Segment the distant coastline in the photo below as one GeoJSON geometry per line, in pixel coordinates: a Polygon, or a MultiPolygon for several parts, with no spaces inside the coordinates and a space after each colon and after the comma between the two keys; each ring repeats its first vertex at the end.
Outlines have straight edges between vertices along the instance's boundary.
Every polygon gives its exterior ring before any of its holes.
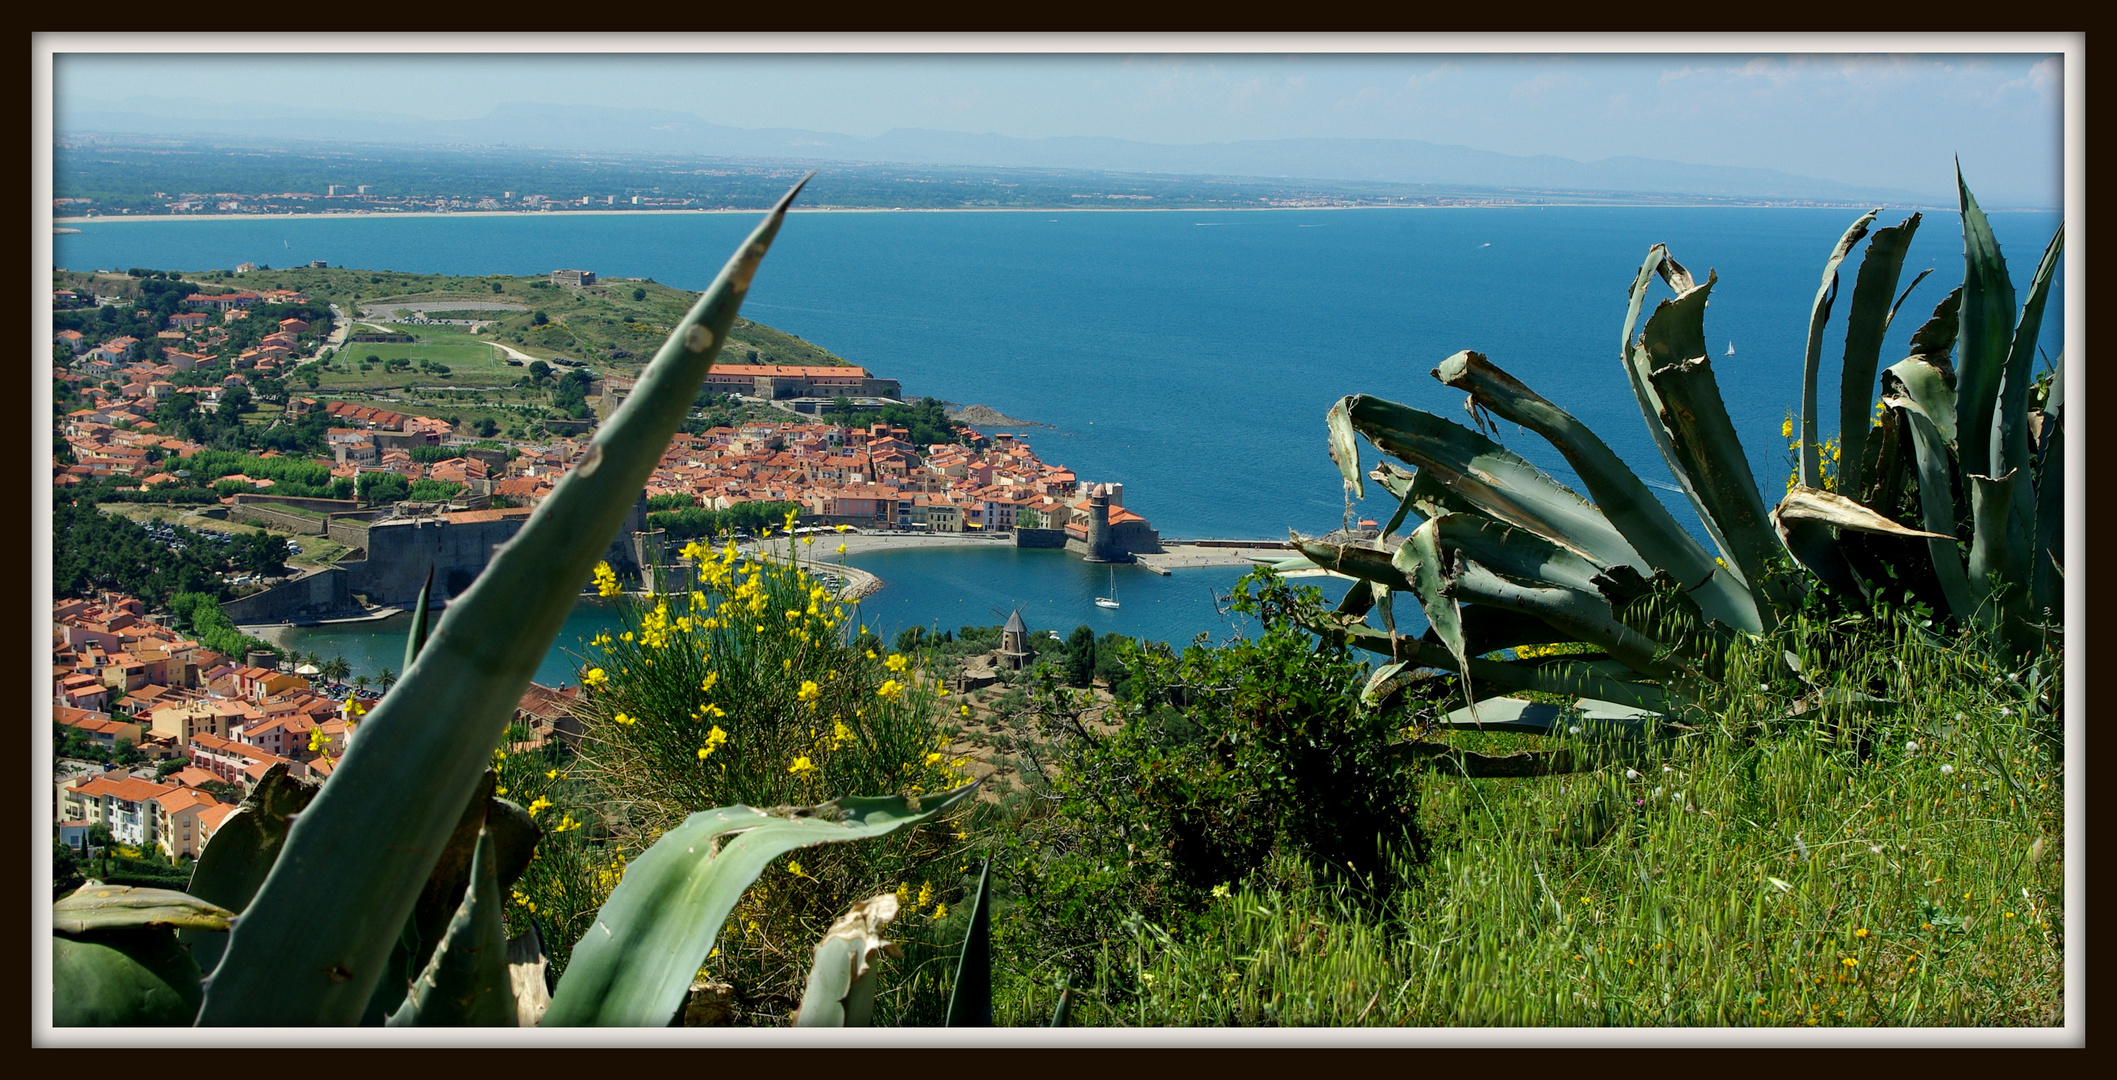
{"type": "MultiPolygon", "coordinates": [[[[1337,211],[1516,209],[1571,207],[1682,209],[1732,208],[1737,209],[1839,209],[1865,207],[1866,203],[1804,203],[1796,205],[1770,202],[1664,202],[1644,203],[1586,200],[1561,202],[1516,202],[1496,204],[1216,207],[951,207],[919,208],[799,206],[790,209],[794,214],[866,214],[875,213],[934,214],[1165,213],[1237,213],[1337,211]]],[[[758,215],[766,212],[767,207],[727,209],[624,209],[553,211],[459,211],[353,212],[306,214],[150,214],[52,218],[54,227],[86,223],[275,220],[350,220],[491,217],[575,217],[651,215],[758,215]]],[[[1907,204],[1906,209],[1947,209],[1907,204]]]]}

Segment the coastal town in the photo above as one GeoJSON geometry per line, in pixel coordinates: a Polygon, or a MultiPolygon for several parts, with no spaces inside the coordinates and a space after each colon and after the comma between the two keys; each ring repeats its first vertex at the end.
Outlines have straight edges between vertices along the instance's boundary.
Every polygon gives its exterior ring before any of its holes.
{"type": "MultiPolygon", "coordinates": [[[[195,857],[244,796],[272,772],[324,780],[395,673],[353,675],[344,662],[292,655],[234,631],[261,623],[411,607],[414,575],[435,561],[392,546],[395,536],[476,535],[467,560],[440,566],[439,600],[460,592],[590,447],[592,429],[531,439],[489,440],[440,418],[299,391],[301,370],[327,364],[346,332],[300,290],[198,286],[170,274],[147,280],[162,286],[128,302],[62,287],[54,290],[55,310],[128,309],[127,332],[98,338],[70,327],[54,334],[54,489],[60,499],[106,516],[121,508],[180,514],[189,526],[119,517],[173,559],[189,545],[232,552],[245,537],[270,538],[255,566],[228,557],[202,587],[212,601],[185,617],[167,608],[168,599],[76,584],[51,602],[51,701],[60,749],[52,781],[56,840],[84,858],[95,852],[175,861],[195,857]],[[316,595],[327,577],[347,590],[304,608],[275,598],[316,595]],[[169,310],[148,337],[139,309],[152,301],[169,310]],[[258,403],[277,406],[261,424],[258,403]]],[[[1124,561],[1161,550],[1157,531],[1125,505],[1122,483],[1090,483],[1037,455],[1024,433],[946,425],[953,441],[922,441],[885,410],[904,406],[897,384],[852,365],[733,364],[715,368],[708,387],[778,415],[677,434],[641,494],[641,510],[611,550],[637,587],[648,587],[690,525],[750,505],[793,508],[795,528],[844,527],[867,537],[986,537],[1023,546],[1068,549],[1092,561],[1124,561]]],[[[508,745],[521,751],[578,735],[566,708],[578,689],[532,685],[520,703],[508,745]]],[[[635,379],[596,372],[583,398],[605,417],[636,387],[635,379]]]]}

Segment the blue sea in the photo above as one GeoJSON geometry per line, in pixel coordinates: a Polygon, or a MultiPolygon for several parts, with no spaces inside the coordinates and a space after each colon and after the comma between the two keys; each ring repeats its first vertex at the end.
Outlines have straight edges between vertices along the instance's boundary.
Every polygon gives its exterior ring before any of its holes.
{"type": "MultiPolygon", "coordinates": [[[[1618,361],[1627,290],[1650,245],[1660,242],[1699,277],[1719,274],[1706,320],[1715,371],[1760,486],[1774,500],[1789,469],[1780,422],[1797,407],[1806,327],[1825,258],[1857,212],[1827,209],[1542,207],[1218,212],[795,212],[758,275],[743,312],[903,383],[906,393],[980,404],[1047,425],[1026,432],[1039,455],[1094,481],[1123,482],[1125,503],[1170,538],[1270,537],[1335,528],[1349,511],[1327,452],[1323,414],[1342,395],[1364,391],[1458,418],[1464,398],[1428,373],[1456,350],[1475,349],[1594,428],[1687,523],[1695,519],[1654,449],[1618,361]]],[[[428,273],[530,275],[570,266],[701,290],[756,221],[755,214],[526,216],[90,222],[54,239],[56,264],[73,269],[148,267],[196,270],[310,262],[428,273]]],[[[991,624],[1019,605],[1033,626],[1066,632],[1079,623],[1178,642],[1230,630],[1213,603],[1239,571],[1120,572],[1120,611],[1091,605],[1110,573],[1051,552],[924,552],[875,554],[858,560],[888,584],[868,605],[877,626],[991,624]]],[[[1959,223],[1952,213],[1926,213],[1902,278],[1932,267],[1890,330],[1883,363],[1902,356],[1910,335],[1961,276],[1959,223]]],[[[1994,214],[1991,221],[2020,289],[2060,221],[2056,214],[1994,214]]],[[[1822,375],[1825,435],[1834,427],[1836,365],[1857,259],[1847,263],[1822,375]]],[[[1565,483],[1576,479],[1545,442],[1505,426],[1498,437],[1565,483]]],[[[2065,343],[2063,272],[2044,321],[2043,350],[2055,359],[2065,343]]],[[[1354,515],[1381,518],[1392,508],[1372,485],[1354,515]]]]}

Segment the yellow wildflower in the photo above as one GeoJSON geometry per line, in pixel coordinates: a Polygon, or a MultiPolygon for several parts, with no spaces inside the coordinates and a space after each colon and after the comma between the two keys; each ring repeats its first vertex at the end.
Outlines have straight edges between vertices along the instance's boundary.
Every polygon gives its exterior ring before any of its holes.
{"type": "Polygon", "coordinates": [[[545,773],[547,779],[555,779],[558,774],[558,770],[555,768],[545,773]]]}
{"type": "Polygon", "coordinates": [[[812,680],[805,680],[797,693],[797,700],[810,703],[812,708],[821,695],[820,686],[812,680]]]}
{"type": "Polygon", "coordinates": [[[629,726],[635,723],[636,719],[623,712],[619,712],[613,716],[614,722],[623,725],[629,726]]]}
{"type": "Polygon", "coordinates": [[[593,572],[594,580],[599,596],[608,597],[617,595],[621,590],[615,573],[607,562],[598,562],[593,572]]]}
{"type": "Polygon", "coordinates": [[[1782,437],[1792,437],[1794,426],[1793,421],[1790,417],[1785,419],[1782,425],[1782,437]]]}
{"type": "Polygon", "coordinates": [[[701,684],[701,690],[705,692],[710,692],[718,682],[718,673],[717,672],[709,672],[701,684]]]}
{"type": "Polygon", "coordinates": [[[946,917],[948,913],[948,908],[946,903],[938,904],[932,914],[933,919],[938,920],[946,917]]]}
{"type": "Polygon", "coordinates": [[[526,809],[528,814],[533,817],[543,809],[550,808],[553,804],[549,800],[539,797],[530,804],[526,809]]]}
{"type": "Polygon", "coordinates": [[[606,672],[598,667],[592,667],[582,675],[582,681],[585,686],[592,687],[598,687],[606,684],[608,680],[606,672]]]}
{"type": "Polygon", "coordinates": [[[807,756],[800,756],[795,759],[790,766],[788,772],[792,774],[799,775],[815,770],[816,767],[807,756]]]}
{"type": "Polygon", "coordinates": [[[892,654],[885,661],[886,667],[893,672],[902,672],[906,669],[908,662],[906,657],[902,654],[892,654]]]}
{"type": "Polygon", "coordinates": [[[893,700],[900,698],[904,687],[897,680],[891,679],[886,681],[876,690],[877,696],[893,700]]]}
{"type": "Polygon", "coordinates": [[[728,740],[728,734],[716,724],[706,736],[705,745],[698,750],[698,758],[702,761],[709,757],[728,740]]]}
{"type": "Polygon", "coordinates": [[[788,866],[788,872],[792,875],[798,877],[808,877],[798,860],[792,860],[788,866]]]}

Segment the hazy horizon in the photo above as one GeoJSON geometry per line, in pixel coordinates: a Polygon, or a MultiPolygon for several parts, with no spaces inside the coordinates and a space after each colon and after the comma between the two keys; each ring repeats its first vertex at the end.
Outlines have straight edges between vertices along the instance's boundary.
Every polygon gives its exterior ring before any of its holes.
{"type": "MultiPolygon", "coordinates": [[[[1716,53],[1541,55],[1447,54],[1034,54],[587,54],[437,53],[207,54],[54,52],[52,72],[55,135],[68,134],[71,118],[121,112],[223,125],[230,114],[297,117],[364,130],[430,129],[506,116],[562,115],[570,107],[664,111],[740,132],[823,133],[864,145],[891,133],[938,132],[1010,146],[1012,154],[1046,153],[1066,140],[1069,167],[1114,169],[1151,148],[1185,148],[1154,161],[1217,161],[1191,152],[1224,144],[1297,139],[1407,140],[1524,159],[1542,156],[1579,164],[1638,158],[1722,169],[1764,170],[1856,188],[1951,196],[1955,159],[1985,202],[2059,207],[2063,189],[2063,55],[2051,52],[1860,55],[1716,53]]],[[[1299,154],[1263,148],[1259,174],[1301,175],[1299,154]]],[[[59,40],[53,48],[94,49],[90,35],[59,40]]],[[[1416,160],[1363,165],[1370,170],[1416,170],[1416,160]]],[[[412,36],[413,47],[445,46],[454,39],[412,36]]]]}

